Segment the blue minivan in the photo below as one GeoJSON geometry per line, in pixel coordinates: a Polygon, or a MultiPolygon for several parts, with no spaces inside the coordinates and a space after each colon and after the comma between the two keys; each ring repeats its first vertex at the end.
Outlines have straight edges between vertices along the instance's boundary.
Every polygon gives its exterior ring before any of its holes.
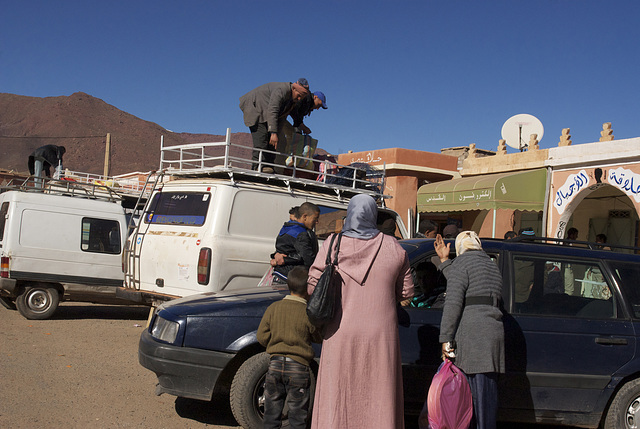
{"type": "MultiPolygon", "coordinates": [[[[538,423],[612,429],[640,427],[640,360],[638,346],[640,323],[640,248],[601,249],[596,244],[530,239],[508,241],[485,239],[482,246],[502,271],[506,361],[506,372],[499,380],[500,407],[498,420],[506,422],[538,423]]],[[[263,313],[269,304],[282,298],[284,291],[254,290],[229,294],[201,294],[168,302],[159,307],[140,339],[139,362],[158,376],[157,394],[167,393],[181,397],[210,400],[215,390],[228,394],[235,419],[245,428],[260,428],[264,402],[263,385],[269,358],[257,342],[255,334],[263,313]]],[[[442,304],[446,296],[446,281],[438,269],[432,239],[400,241],[410,257],[417,293],[408,307],[397,306],[404,378],[405,410],[408,414],[419,413],[424,403],[431,380],[441,362],[438,338],[442,304]]]]}

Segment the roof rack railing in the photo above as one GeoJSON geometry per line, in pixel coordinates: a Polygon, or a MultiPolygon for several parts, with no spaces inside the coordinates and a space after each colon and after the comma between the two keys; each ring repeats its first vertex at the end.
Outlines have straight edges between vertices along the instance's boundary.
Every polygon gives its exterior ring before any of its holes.
{"type": "Polygon", "coordinates": [[[111,187],[94,184],[76,182],[74,181],[30,176],[26,179],[18,178],[11,179],[8,183],[0,188],[0,193],[14,190],[26,192],[68,196],[107,201],[112,202],[121,202],[122,196],[111,187]]]}
{"type": "Polygon", "coordinates": [[[65,180],[74,181],[81,184],[94,185],[100,187],[107,187],[111,188],[117,192],[123,194],[139,196],[141,192],[149,193],[149,190],[144,188],[146,176],[144,180],[137,176],[122,177],[116,176],[107,176],[68,170],[64,170],[62,175],[65,180]]]}
{"type": "Polygon", "coordinates": [[[295,154],[288,154],[266,149],[257,149],[258,160],[254,161],[250,158],[254,148],[233,144],[230,140],[230,129],[227,129],[225,140],[217,142],[196,143],[172,146],[164,146],[164,137],[161,138],[161,149],[160,170],[170,175],[202,176],[225,171],[233,178],[233,174],[260,177],[270,180],[275,178],[287,183],[292,182],[329,188],[337,191],[344,190],[367,193],[384,198],[389,198],[384,195],[386,166],[369,166],[365,169],[357,165],[348,166],[295,154]],[[268,154],[275,156],[275,162],[268,162],[263,159],[268,154]],[[274,173],[267,173],[263,171],[266,167],[273,169],[274,173]],[[316,164],[321,164],[320,172],[313,169],[316,164]],[[236,149],[232,155],[232,148],[236,149]]]}

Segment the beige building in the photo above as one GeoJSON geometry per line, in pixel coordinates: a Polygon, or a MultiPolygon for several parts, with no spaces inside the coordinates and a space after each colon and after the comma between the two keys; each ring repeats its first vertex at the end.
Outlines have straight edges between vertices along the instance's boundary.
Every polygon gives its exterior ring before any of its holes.
{"type": "Polygon", "coordinates": [[[467,158],[463,161],[460,179],[424,185],[418,190],[417,207],[421,214],[441,221],[446,218],[447,223],[456,223],[464,229],[473,229],[485,237],[502,238],[506,231],[530,227],[540,236],[565,238],[567,228],[574,227],[579,230],[578,240],[594,241],[596,234],[604,233],[611,244],[638,245],[638,222],[640,210],[640,138],[614,140],[610,124],[605,123],[599,142],[572,145],[569,129],[564,129],[557,146],[549,149],[539,149],[536,139],[530,140],[529,151],[507,154],[504,140],[500,142],[495,156],[475,156],[475,145],[471,145],[467,158]]]}

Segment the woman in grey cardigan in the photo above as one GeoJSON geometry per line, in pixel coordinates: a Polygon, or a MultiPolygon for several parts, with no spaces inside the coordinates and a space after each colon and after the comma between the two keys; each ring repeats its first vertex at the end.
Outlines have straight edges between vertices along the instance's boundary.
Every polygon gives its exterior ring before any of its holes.
{"type": "Polygon", "coordinates": [[[451,359],[468,377],[473,399],[474,417],[471,422],[471,428],[496,428],[498,402],[497,379],[499,373],[504,373],[504,331],[500,306],[502,298],[502,278],[496,263],[483,251],[477,234],[472,231],[463,231],[457,237],[455,243],[457,257],[453,260],[449,260],[450,244],[445,244],[441,236],[437,236],[434,245],[442,263],[440,267],[447,280],[446,296],[441,323],[439,340],[442,344],[443,359],[451,359]]]}

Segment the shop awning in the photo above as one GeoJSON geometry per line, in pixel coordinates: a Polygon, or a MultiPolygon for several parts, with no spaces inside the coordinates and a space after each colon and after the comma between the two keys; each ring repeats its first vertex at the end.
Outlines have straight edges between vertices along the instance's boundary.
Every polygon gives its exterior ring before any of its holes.
{"type": "Polygon", "coordinates": [[[420,187],[417,194],[417,206],[418,212],[445,212],[479,210],[506,209],[540,211],[544,210],[544,203],[546,183],[546,168],[533,170],[484,175],[463,178],[427,184],[420,187]]]}

